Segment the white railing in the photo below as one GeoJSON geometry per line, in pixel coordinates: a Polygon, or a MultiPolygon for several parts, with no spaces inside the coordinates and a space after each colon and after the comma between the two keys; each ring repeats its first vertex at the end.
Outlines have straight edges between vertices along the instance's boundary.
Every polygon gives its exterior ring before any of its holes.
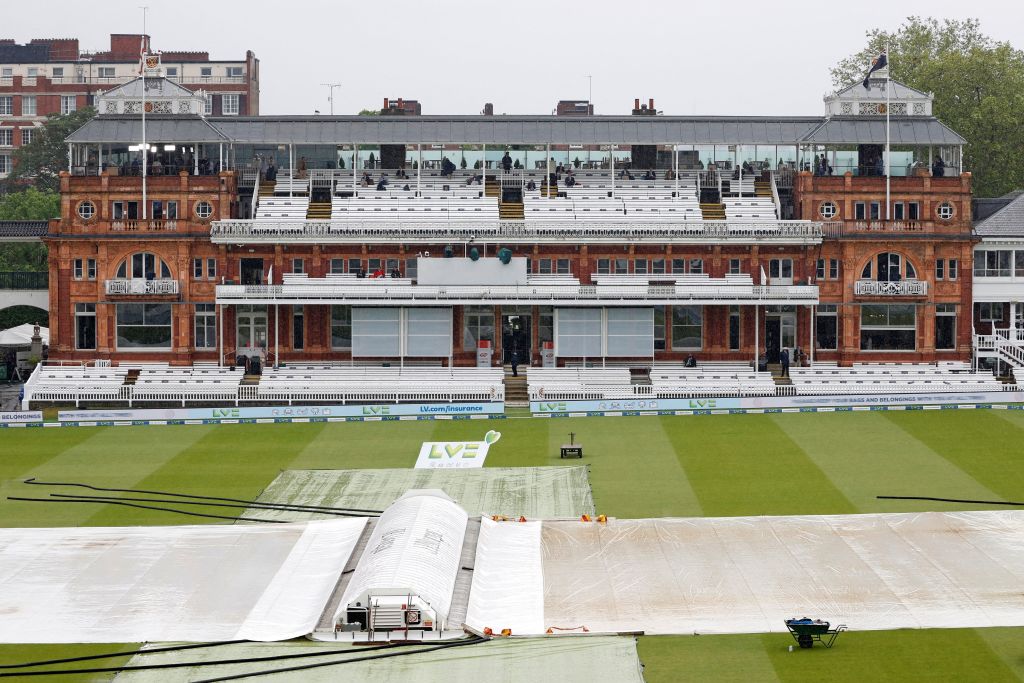
{"type": "Polygon", "coordinates": [[[618,305],[643,303],[652,305],[660,301],[692,304],[788,302],[808,304],[818,302],[818,287],[811,285],[762,285],[713,283],[665,285],[654,290],[647,284],[627,285],[550,284],[546,285],[469,285],[446,286],[426,285],[391,285],[387,279],[332,282],[326,278],[282,285],[219,285],[216,289],[217,301],[222,303],[267,302],[430,302],[454,304],[488,302],[584,303],[618,305]]]}
{"type": "Polygon", "coordinates": [[[822,237],[822,223],[806,221],[704,221],[652,222],[642,221],[603,222],[598,226],[584,222],[545,221],[416,222],[403,225],[379,221],[229,220],[213,222],[210,239],[215,243],[322,243],[407,242],[417,240],[443,241],[496,240],[513,243],[554,242],[633,242],[657,240],[667,242],[724,242],[728,243],[767,242],[806,244],[819,244],[822,237]]]}
{"type": "Polygon", "coordinates": [[[170,294],[175,295],[179,293],[179,281],[171,279],[160,279],[148,280],[139,278],[131,279],[114,279],[105,281],[105,290],[107,295],[165,295],[170,294]]]}
{"type": "Polygon", "coordinates": [[[775,174],[770,172],[769,177],[772,196],[776,211],[776,216],[781,219],[783,216],[782,208],[775,174]]]}
{"type": "Polygon", "coordinates": [[[158,219],[152,220],[130,219],[123,219],[111,221],[111,230],[120,232],[149,231],[175,231],[179,228],[177,219],[158,219]]]}
{"type": "Polygon", "coordinates": [[[855,284],[855,295],[885,296],[923,296],[927,294],[927,281],[907,280],[888,282],[868,280],[857,280],[855,284]]]}

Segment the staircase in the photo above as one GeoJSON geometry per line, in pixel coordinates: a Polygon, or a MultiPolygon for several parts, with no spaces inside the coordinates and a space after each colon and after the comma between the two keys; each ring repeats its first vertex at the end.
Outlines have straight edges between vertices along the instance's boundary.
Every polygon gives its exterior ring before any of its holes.
{"type": "Polygon", "coordinates": [[[485,197],[492,197],[500,199],[501,195],[501,186],[495,175],[485,175],[484,182],[485,197]]]}
{"type": "Polygon", "coordinates": [[[701,203],[700,207],[704,221],[713,220],[719,220],[724,221],[726,218],[724,204],[718,203],[701,203]]]}
{"type": "Polygon", "coordinates": [[[499,218],[501,221],[516,220],[524,220],[525,216],[523,202],[508,202],[499,200],[499,218]]]}
{"type": "Polygon", "coordinates": [[[258,194],[262,197],[267,196],[273,196],[275,192],[276,184],[276,180],[274,181],[260,181],[259,186],[259,190],[258,194]]]}
{"type": "Polygon", "coordinates": [[[995,358],[1006,363],[1013,369],[1024,368],[1024,331],[1012,329],[995,329],[991,335],[974,335],[974,349],[979,358],[995,358]]]}
{"type": "Polygon", "coordinates": [[[773,194],[771,189],[771,185],[770,181],[764,180],[755,180],[754,186],[755,190],[755,197],[765,197],[772,198],[773,194]]]}
{"type": "Polygon", "coordinates": [[[332,206],[331,202],[310,202],[307,211],[307,220],[331,220],[332,206]]]}
{"type": "Polygon", "coordinates": [[[505,366],[505,375],[504,379],[505,391],[505,403],[506,407],[529,407],[529,399],[527,379],[527,366],[521,366],[518,368],[519,376],[513,376],[511,372],[511,366],[505,366]]]}

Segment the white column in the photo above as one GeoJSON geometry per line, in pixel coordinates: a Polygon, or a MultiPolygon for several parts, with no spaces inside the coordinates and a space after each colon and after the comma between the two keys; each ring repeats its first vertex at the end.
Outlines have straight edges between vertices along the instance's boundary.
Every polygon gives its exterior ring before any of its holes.
{"type": "Polygon", "coordinates": [[[611,181],[611,195],[614,200],[615,194],[615,175],[614,152],[614,145],[609,142],[610,163],[611,181]]]}
{"type": "Polygon", "coordinates": [[[194,143],[193,152],[193,175],[199,175],[199,142],[194,143]]]}
{"type": "Polygon", "coordinates": [[[294,177],[294,147],[293,143],[289,143],[289,174],[293,180],[289,184],[289,197],[293,197],[294,177]]]}
{"type": "MultiPolygon", "coordinates": [[[[816,342],[816,336],[815,332],[816,326],[816,306],[814,305],[809,306],[810,314],[810,328],[811,328],[809,344],[809,361],[812,365],[814,362],[814,357],[816,342]]],[[[838,320],[838,312],[837,314],[837,322],[838,320]]]]}
{"type": "Polygon", "coordinates": [[[274,308],[275,315],[274,318],[275,341],[274,352],[274,366],[275,368],[279,367],[279,305],[275,303],[274,308]]]}
{"type": "Polygon", "coordinates": [[[224,306],[220,304],[218,306],[219,318],[218,341],[219,364],[222,368],[224,365],[224,350],[223,346],[224,342],[223,338],[224,334],[224,306]]]}
{"type": "Polygon", "coordinates": [[[754,307],[755,311],[755,354],[754,358],[755,360],[755,370],[759,367],[759,355],[760,357],[759,348],[759,308],[756,304],[754,307]]]}
{"type": "Polygon", "coordinates": [[[422,149],[422,143],[417,143],[417,188],[416,193],[418,197],[422,195],[422,172],[423,168],[422,149]]]}

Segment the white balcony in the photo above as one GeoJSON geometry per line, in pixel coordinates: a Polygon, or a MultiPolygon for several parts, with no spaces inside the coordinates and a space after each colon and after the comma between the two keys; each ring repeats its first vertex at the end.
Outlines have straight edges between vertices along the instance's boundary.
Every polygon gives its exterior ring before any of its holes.
{"type": "Polygon", "coordinates": [[[927,281],[911,280],[891,281],[891,282],[868,280],[858,280],[855,284],[855,295],[874,296],[927,296],[927,281]]]}
{"type": "Polygon", "coordinates": [[[253,220],[215,221],[211,228],[211,242],[231,244],[258,243],[346,243],[385,242],[406,243],[412,241],[450,242],[483,241],[510,243],[616,243],[643,242],[719,244],[775,243],[780,244],[820,244],[822,239],[821,223],[806,221],[773,221],[759,222],[709,221],[647,222],[643,220],[586,224],[577,226],[556,221],[548,223],[541,221],[419,222],[406,224],[378,221],[353,221],[273,220],[253,220]]]}
{"type": "Polygon", "coordinates": [[[134,278],[130,279],[119,279],[105,280],[105,291],[107,295],[127,295],[131,296],[158,295],[175,295],[179,293],[179,281],[171,279],[159,279],[149,280],[141,278],[134,278]]]}

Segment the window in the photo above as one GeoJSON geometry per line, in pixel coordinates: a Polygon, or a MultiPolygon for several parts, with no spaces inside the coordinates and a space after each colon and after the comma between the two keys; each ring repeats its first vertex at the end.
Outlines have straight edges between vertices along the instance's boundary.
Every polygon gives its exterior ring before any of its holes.
{"type": "Polygon", "coordinates": [[[73,276],[75,280],[83,280],[83,259],[74,259],[73,266],[73,276]]]}
{"type": "Polygon", "coordinates": [[[979,250],[975,252],[974,269],[974,277],[1011,277],[1011,262],[1014,252],[1007,250],[979,250]]]}
{"type": "Polygon", "coordinates": [[[63,95],[61,98],[61,114],[69,114],[75,112],[77,109],[77,97],[74,95],[63,95]]]}
{"type": "Polygon", "coordinates": [[[665,259],[653,259],[651,265],[651,274],[665,274],[666,270],[666,264],[665,259]]]}
{"type": "Polygon", "coordinates": [[[202,279],[203,275],[203,258],[193,258],[193,278],[197,280],[202,279]]]}
{"type": "Polygon", "coordinates": [[[768,274],[771,281],[778,281],[776,284],[791,284],[793,277],[793,261],[788,257],[783,259],[771,259],[769,262],[769,270],[768,274]]]}
{"type": "Polygon", "coordinates": [[[730,306],[728,329],[729,349],[735,351],[740,349],[741,320],[740,307],[736,305],[730,306]]]}
{"type": "Polygon", "coordinates": [[[74,275],[74,279],[79,280],[87,279],[88,280],[95,280],[97,269],[95,257],[86,259],[75,259],[73,265],[74,275]]]}
{"type": "Polygon", "coordinates": [[[942,259],[936,259],[936,270],[935,275],[937,280],[941,280],[945,278],[945,261],[942,259]]]}
{"type": "Polygon", "coordinates": [[[870,351],[913,351],[916,347],[916,307],[911,304],[887,305],[883,304],[864,304],[861,309],[861,350],[870,351]]]}
{"type": "Polygon", "coordinates": [[[702,345],[702,306],[672,306],[672,349],[677,350],[689,350],[700,349],[702,345]]]}
{"type": "Polygon", "coordinates": [[[174,220],[178,218],[178,201],[167,201],[164,203],[165,207],[165,211],[164,218],[170,220],[174,220]]]}
{"type": "Polygon", "coordinates": [[[331,258],[329,264],[329,273],[335,275],[344,273],[344,268],[345,264],[344,259],[340,258],[331,258]]]}
{"type": "Polygon", "coordinates": [[[75,305],[75,348],[81,350],[92,350],[96,349],[96,316],[94,303],[80,303],[75,305]]]}
{"type": "Polygon", "coordinates": [[[493,343],[495,322],[493,308],[489,306],[467,306],[464,310],[463,341],[462,346],[464,351],[475,350],[479,341],[486,340],[493,343]]]}
{"type": "Polygon", "coordinates": [[[819,209],[819,213],[822,218],[829,219],[834,218],[838,213],[838,207],[833,201],[826,201],[821,203],[819,209]]]}
{"type": "Polygon", "coordinates": [[[0,77],[5,78],[11,78],[13,75],[13,71],[12,67],[2,67],[0,70],[0,77]]]}
{"type": "Polygon", "coordinates": [[[195,215],[201,219],[209,218],[213,212],[213,207],[208,201],[199,201],[195,206],[195,215]]]}
{"type": "Polygon", "coordinates": [[[837,305],[833,304],[822,304],[817,307],[815,325],[816,348],[823,350],[837,350],[838,317],[837,312],[837,305]]]}
{"type": "Polygon", "coordinates": [[[902,202],[894,202],[892,209],[893,213],[892,214],[894,220],[905,220],[905,204],[902,202]]]}
{"type": "Polygon", "coordinates": [[[116,201],[112,203],[112,218],[115,220],[134,220],[139,219],[138,202],[132,201],[116,201]]]}
{"type": "Polygon", "coordinates": [[[201,77],[212,77],[212,67],[200,67],[200,73],[201,77]]]}
{"type": "Polygon", "coordinates": [[[78,204],[77,211],[80,218],[87,221],[94,217],[96,212],[95,205],[90,201],[83,201],[78,204]]]}
{"type": "Polygon", "coordinates": [[[839,260],[834,258],[829,259],[829,279],[835,280],[839,279],[839,260]]]}
{"type": "Polygon", "coordinates": [[[178,67],[166,67],[165,70],[166,76],[170,79],[175,79],[178,75],[178,67]]]}
{"type": "Polygon", "coordinates": [[[98,67],[98,76],[101,78],[115,78],[115,67],[98,67]]]}
{"type": "Polygon", "coordinates": [[[212,115],[213,111],[213,94],[206,93],[204,101],[203,110],[204,115],[212,115]]]}
{"type": "Polygon", "coordinates": [[[947,274],[949,280],[956,280],[958,276],[958,261],[955,259],[949,259],[948,263],[948,267],[947,274]]]}
{"type": "Polygon", "coordinates": [[[27,78],[35,78],[39,76],[39,71],[38,67],[27,67],[27,78]]]}
{"type": "Polygon", "coordinates": [[[951,350],[956,348],[956,304],[936,304],[936,309],[935,332],[936,333],[935,344],[936,349],[941,350],[951,350]]]}
{"type": "Polygon", "coordinates": [[[648,274],[648,259],[634,259],[634,274],[648,274]]]}
{"type": "Polygon", "coordinates": [[[369,258],[367,261],[367,272],[371,274],[375,273],[378,271],[382,270],[382,260],[379,258],[369,258]]]}
{"type": "Polygon", "coordinates": [[[628,259],[624,258],[616,259],[614,261],[615,274],[628,274],[628,259]]]}
{"type": "Polygon", "coordinates": [[[207,258],[207,278],[212,280],[216,279],[217,273],[217,263],[216,258],[210,257],[212,258],[207,258]]]}
{"type": "Polygon", "coordinates": [[[116,272],[116,279],[135,278],[155,279],[158,272],[161,279],[171,279],[171,271],[165,262],[151,253],[145,252],[138,252],[121,262],[116,272]],[[156,270],[159,264],[159,271],[156,270]]]}
{"type": "Polygon", "coordinates": [[[211,303],[196,303],[195,308],[195,348],[199,349],[216,347],[216,319],[215,304],[211,303]]]}
{"type": "Polygon", "coordinates": [[[352,343],[352,315],[350,306],[338,305],[331,305],[331,349],[351,349],[352,343]]]}
{"type": "Polygon", "coordinates": [[[983,322],[1001,322],[1003,318],[1003,303],[983,302],[979,304],[979,320],[983,322]]]}
{"type": "Polygon", "coordinates": [[[550,306],[540,306],[539,311],[538,336],[538,341],[542,346],[544,342],[554,342],[554,308],[550,306]]]}
{"type": "Polygon", "coordinates": [[[817,279],[821,280],[825,279],[826,268],[825,267],[825,259],[819,258],[816,264],[816,275],[817,279]]]}
{"type": "Polygon", "coordinates": [[[389,276],[394,273],[399,273],[399,259],[385,259],[385,266],[386,272],[389,276]]]}
{"type": "Polygon", "coordinates": [[[348,258],[348,272],[352,274],[357,274],[362,272],[362,262],[360,258],[348,258]]]}
{"type": "Polygon", "coordinates": [[[855,202],[854,207],[854,220],[866,220],[866,206],[864,202],[855,202]]]}
{"type": "Polygon", "coordinates": [[[728,271],[727,271],[729,275],[741,274],[741,259],[735,258],[729,259],[728,271]]]}
{"type": "Polygon", "coordinates": [[[694,274],[702,274],[704,271],[704,263],[702,259],[689,259],[689,273],[694,274]]]}
{"type": "Polygon", "coordinates": [[[610,274],[611,270],[611,263],[610,259],[605,258],[597,260],[597,274],[610,274]]]}
{"type": "MultiPolygon", "coordinates": [[[[882,282],[895,282],[904,279],[917,279],[916,269],[909,261],[905,261],[900,254],[892,252],[882,252],[875,257],[876,273],[875,280],[882,282]]],[[[872,262],[869,261],[862,270],[862,279],[871,279],[872,262]]]]}
{"type": "Polygon", "coordinates": [[[870,210],[870,220],[879,220],[881,216],[880,213],[880,203],[876,201],[877,202],[870,202],[869,206],[870,210]]]}
{"type": "Polygon", "coordinates": [[[224,94],[222,97],[222,115],[235,115],[239,114],[239,106],[240,96],[237,94],[224,94]]]}
{"type": "Polygon", "coordinates": [[[13,146],[13,129],[5,128],[0,130],[0,146],[4,146],[8,147],[13,146]]]}
{"type": "Polygon", "coordinates": [[[571,267],[569,259],[557,259],[556,268],[557,274],[562,275],[571,275],[571,267]]]}
{"type": "Polygon", "coordinates": [[[150,217],[155,220],[162,220],[164,217],[164,202],[161,200],[156,200],[151,203],[150,217]]]}
{"type": "Polygon", "coordinates": [[[31,144],[33,140],[34,136],[34,127],[23,127],[20,129],[21,141],[21,145],[23,146],[31,144]]]}
{"type": "Polygon", "coordinates": [[[170,349],[172,337],[172,308],[170,304],[160,303],[127,303],[117,305],[117,350],[133,350],[170,349]]]}
{"type": "Polygon", "coordinates": [[[942,220],[951,220],[955,214],[954,206],[948,202],[943,202],[937,206],[936,211],[937,216],[942,220]]]}
{"type": "Polygon", "coordinates": [[[549,258],[541,258],[537,260],[537,272],[540,274],[552,274],[552,260],[549,258]]]}
{"type": "Polygon", "coordinates": [[[226,75],[230,78],[239,78],[243,76],[243,68],[239,66],[230,66],[226,68],[226,75]]]}
{"type": "Polygon", "coordinates": [[[908,219],[916,221],[916,220],[920,220],[920,206],[919,202],[908,202],[907,207],[908,219]]]}
{"type": "Polygon", "coordinates": [[[301,274],[305,272],[304,267],[304,258],[292,258],[292,274],[301,274]]]}
{"type": "Polygon", "coordinates": [[[11,156],[6,154],[0,154],[0,174],[6,174],[10,173],[12,169],[11,156]]]}
{"type": "Polygon", "coordinates": [[[64,76],[64,67],[52,67],[52,79],[62,79],[64,76]]]}
{"type": "Polygon", "coordinates": [[[292,350],[302,350],[304,347],[304,310],[302,305],[296,305],[292,307],[292,350]]]}
{"type": "Polygon", "coordinates": [[[662,351],[666,350],[666,306],[654,306],[653,324],[654,326],[654,351],[662,351]]]}
{"type": "Polygon", "coordinates": [[[9,116],[13,115],[13,96],[0,96],[0,115],[5,115],[9,116]]]}

